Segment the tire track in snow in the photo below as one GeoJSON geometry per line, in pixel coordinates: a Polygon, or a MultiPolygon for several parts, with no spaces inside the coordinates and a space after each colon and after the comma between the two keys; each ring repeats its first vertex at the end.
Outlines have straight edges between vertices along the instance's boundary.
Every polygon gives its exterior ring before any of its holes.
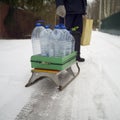
{"type": "Polygon", "coordinates": [[[55,85],[52,81],[46,80],[42,80],[44,81],[40,81],[39,84],[35,84],[38,86],[34,86],[35,88],[35,90],[31,97],[31,98],[28,104],[25,105],[18,115],[17,114],[16,120],[25,120],[30,119],[28,120],[33,120],[32,117],[33,115],[37,120],[37,116],[39,118],[42,116],[38,115],[39,109],[38,111],[39,107],[41,107],[40,110],[42,115],[45,115],[43,116],[47,115],[47,110],[49,107],[51,103],[50,98],[50,97],[56,93],[56,90],[55,85]]]}
{"type": "Polygon", "coordinates": [[[34,120],[32,119],[39,120],[71,120],[71,105],[74,92],[74,83],[69,85],[69,86],[62,91],[60,92],[57,90],[55,84],[53,84],[53,81],[52,81],[44,80],[46,81],[42,81],[37,84],[37,88],[35,88],[35,92],[33,94],[29,103],[23,107],[23,108],[16,118],[16,120],[34,120]]]}
{"type": "Polygon", "coordinates": [[[104,103],[102,102],[103,100],[102,99],[104,98],[103,94],[97,94],[93,96],[93,100],[96,108],[97,114],[97,120],[107,120],[107,116],[106,116],[104,103]]]}

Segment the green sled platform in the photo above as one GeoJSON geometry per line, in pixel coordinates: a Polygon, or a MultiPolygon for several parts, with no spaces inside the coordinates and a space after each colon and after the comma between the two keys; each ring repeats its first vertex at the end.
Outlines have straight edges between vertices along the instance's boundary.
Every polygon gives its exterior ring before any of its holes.
{"type": "Polygon", "coordinates": [[[76,52],[72,52],[72,53],[64,57],[49,57],[41,56],[40,54],[31,56],[31,65],[32,71],[31,69],[32,75],[30,79],[26,85],[24,86],[27,87],[28,87],[40,80],[41,80],[46,77],[52,79],[58,87],[59,90],[61,90],[66,87],[69,83],[73,81],[80,72],[80,68],[76,60],[76,52]],[[74,73],[71,67],[72,65],[76,65],[77,69],[78,69],[77,73],[74,73]],[[67,74],[68,78],[64,78],[65,74],[67,74]]]}

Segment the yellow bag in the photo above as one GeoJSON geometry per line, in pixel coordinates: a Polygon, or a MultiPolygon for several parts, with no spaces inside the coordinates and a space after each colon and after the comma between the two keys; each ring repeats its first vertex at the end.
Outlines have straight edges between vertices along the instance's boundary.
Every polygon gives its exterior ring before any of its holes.
{"type": "Polygon", "coordinates": [[[90,45],[91,35],[92,30],[93,20],[92,19],[84,18],[83,19],[83,30],[81,38],[81,45],[85,46],[86,45],[90,45]]]}

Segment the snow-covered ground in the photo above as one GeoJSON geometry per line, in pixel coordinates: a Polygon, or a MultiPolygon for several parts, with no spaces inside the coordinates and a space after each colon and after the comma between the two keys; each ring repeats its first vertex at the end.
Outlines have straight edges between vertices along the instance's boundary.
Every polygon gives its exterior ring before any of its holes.
{"type": "MultiPolygon", "coordinates": [[[[80,68],[81,70],[79,76],[68,86],[64,90],[60,92],[56,89],[56,85],[51,80],[45,79],[36,83],[32,86],[26,88],[24,87],[31,75],[30,57],[32,54],[31,40],[0,40],[0,120],[120,120],[120,36],[116,36],[94,31],[92,33],[91,46],[82,46],[82,55],[87,60],[83,63],[79,63],[80,68]]],[[[76,66],[72,65],[73,69],[76,66]]]]}

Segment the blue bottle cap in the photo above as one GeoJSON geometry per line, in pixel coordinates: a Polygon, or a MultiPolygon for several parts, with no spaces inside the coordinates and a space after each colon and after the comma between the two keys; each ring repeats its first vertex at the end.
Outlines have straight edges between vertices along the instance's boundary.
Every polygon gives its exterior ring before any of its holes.
{"type": "Polygon", "coordinates": [[[44,26],[44,20],[37,20],[35,24],[35,26],[40,26],[44,26]],[[40,24],[41,25],[39,25],[39,24],[40,24]]]}
{"type": "Polygon", "coordinates": [[[42,26],[42,24],[40,23],[36,23],[35,26],[42,26]]]}
{"type": "Polygon", "coordinates": [[[46,25],[45,28],[47,29],[51,27],[51,25],[46,25]]]}
{"type": "Polygon", "coordinates": [[[55,28],[56,29],[60,29],[60,26],[59,25],[55,25],[54,29],[55,28]]]}
{"type": "Polygon", "coordinates": [[[62,24],[61,29],[66,29],[65,25],[63,25],[62,24]]]}

